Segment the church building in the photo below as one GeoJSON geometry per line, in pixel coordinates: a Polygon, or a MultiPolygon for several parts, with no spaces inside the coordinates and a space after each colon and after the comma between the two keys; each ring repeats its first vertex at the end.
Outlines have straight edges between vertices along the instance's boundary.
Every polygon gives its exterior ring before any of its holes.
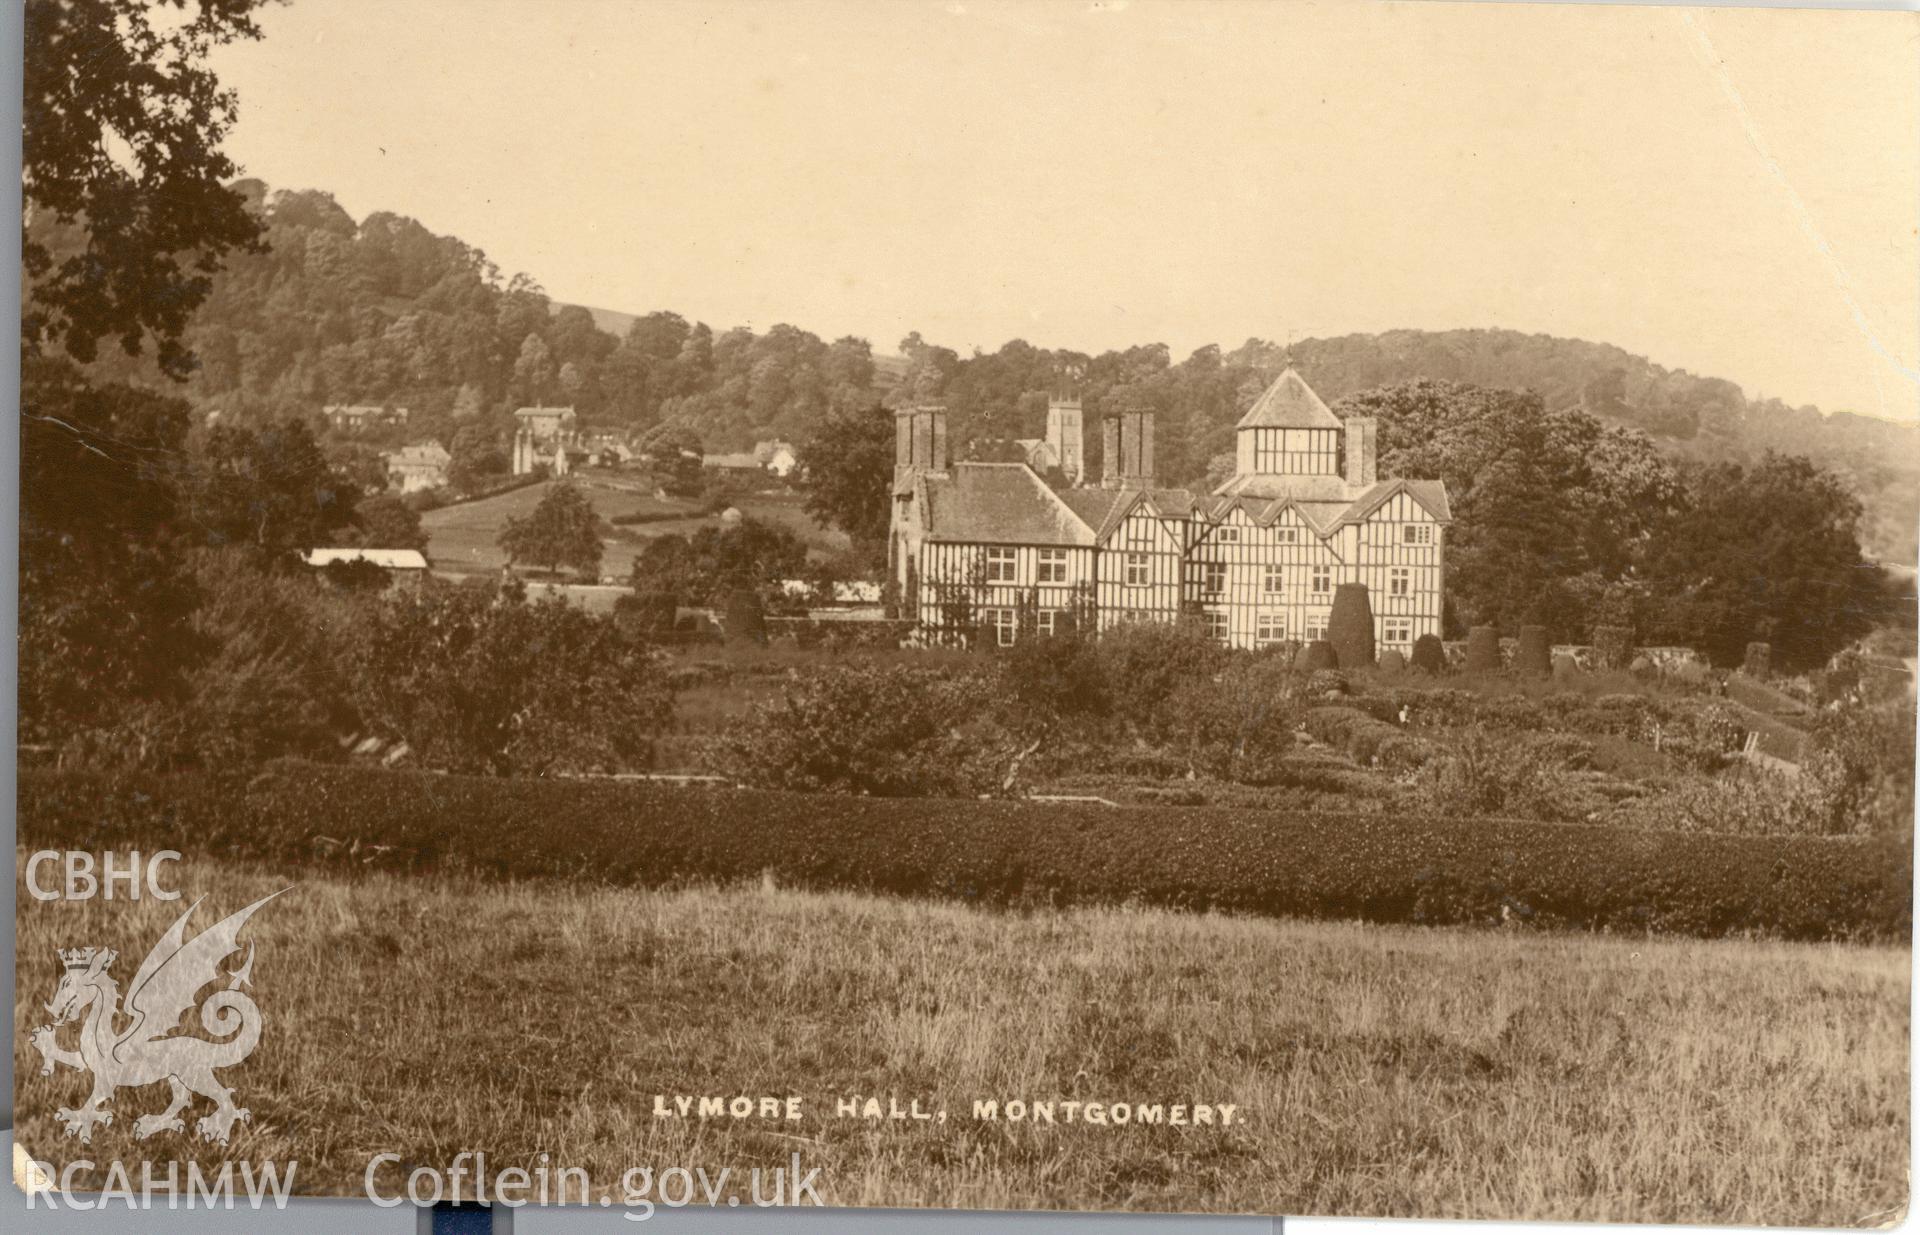
{"type": "Polygon", "coordinates": [[[1077,621],[1102,629],[1125,622],[1170,621],[1192,614],[1220,641],[1241,648],[1324,638],[1336,586],[1355,581],[1368,586],[1378,648],[1408,652],[1420,634],[1440,634],[1449,499],[1441,481],[1377,477],[1377,424],[1369,418],[1339,419],[1291,367],[1273,382],[1237,423],[1234,473],[1210,494],[1155,486],[1152,411],[1126,408],[1102,415],[1101,478],[1091,485],[1081,477],[1080,403],[1058,399],[1050,410],[1045,451],[1030,451],[1028,463],[949,462],[945,408],[923,404],[898,411],[889,560],[903,611],[931,642],[954,642],[980,629],[1003,645],[1077,621]],[[1037,457],[1066,476],[1070,487],[1052,489],[1030,461],[1037,457]]]}

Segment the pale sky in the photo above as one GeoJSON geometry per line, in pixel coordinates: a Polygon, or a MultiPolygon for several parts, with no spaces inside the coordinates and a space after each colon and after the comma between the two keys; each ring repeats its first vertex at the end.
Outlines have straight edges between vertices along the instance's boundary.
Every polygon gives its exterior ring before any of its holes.
{"type": "Polygon", "coordinates": [[[909,329],[964,352],[1014,339],[1089,351],[1163,341],[1179,360],[1197,345],[1408,328],[1502,327],[1603,341],[1788,402],[1912,419],[1920,414],[1920,16],[1908,13],[1279,2],[631,2],[608,0],[299,0],[264,13],[265,41],[222,51],[216,65],[243,107],[229,147],[248,173],[279,187],[328,189],[355,217],[390,209],[482,248],[506,272],[532,273],[556,299],[638,313],[665,307],[720,328],[789,322],[828,337],[859,334],[889,352],[909,329]]]}

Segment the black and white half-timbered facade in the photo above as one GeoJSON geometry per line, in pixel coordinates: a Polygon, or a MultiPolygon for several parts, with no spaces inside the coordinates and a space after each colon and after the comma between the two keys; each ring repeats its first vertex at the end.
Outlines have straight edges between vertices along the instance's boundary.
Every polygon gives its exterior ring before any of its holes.
{"type": "Polygon", "coordinates": [[[1154,487],[1152,412],[1129,409],[1102,417],[1102,476],[1098,485],[1054,489],[1027,463],[949,462],[944,407],[924,404],[898,411],[890,560],[903,611],[931,642],[951,642],[978,633],[1008,644],[1027,631],[1050,633],[1068,622],[1099,628],[1192,615],[1223,642],[1243,649],[1324,638],[1335,589],[1340,583],[1364,583],[1371,599],[1377,647],[1407,652],[1419,635],[1441,631],[1446,529],[1451,521],[1445,486],[1438,480],[1378,479],[1376,423],[1363,417],[1341,421],[1290,367],[1264,392],[1237,424],[1235,473],[1210,494],[1154,487]]]}

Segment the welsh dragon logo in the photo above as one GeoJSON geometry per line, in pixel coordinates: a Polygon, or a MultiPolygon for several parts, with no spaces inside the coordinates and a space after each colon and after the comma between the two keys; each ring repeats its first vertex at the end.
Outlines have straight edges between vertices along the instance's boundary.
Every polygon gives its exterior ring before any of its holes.
{"type": "Polygon", "coordinates": [[[216,1109],[195,1123],[203,1140],[226,1144],[235,1121],[247,1122],[251,1113],[233,1103],[233,1093],[215,1074],[246,1059],[259,1042],[263,1017],[243,988],[251,986],[253,944],[239,969],[225,970],[220,962],[240,949],[236,937],[249,918],[279,892],[249,905],[187,941],[185,927],[204,897],[194,902],[152,948],[135,973],[122,1004],[119,988],[109,971],[117,955],[112,949],[89,947],[59,951],[64,973],[52,1001],[45,1005],[54,1021],[33,1031],[29,1040],[42,1056],[41,1075],[51,1075],[56,1064],[93,1074],[93,1092],[78,1108],[60,1108],[55,1114],[67,1134],[89,1143],[96,1125],[111,1125],[113,1112],[104,1108],[118,1088],[149,1086],[165,1079],[172,1089],[166,1110],[136,1118],[133,1133],[141,1140],[163,1131],[185,1132],[181,1114],[196,1094],[212,1100],[216,1109]],[[172,1034],[197,1002],[201,1028],[222,1041],[172,1034]],[[73,1020],[81,1020],[78,1050],[63,1049],[55,1042],[58,1028],[73,1020]],[[197,1001],[200,990],[224,979],[226,986],[197,1001]]]}

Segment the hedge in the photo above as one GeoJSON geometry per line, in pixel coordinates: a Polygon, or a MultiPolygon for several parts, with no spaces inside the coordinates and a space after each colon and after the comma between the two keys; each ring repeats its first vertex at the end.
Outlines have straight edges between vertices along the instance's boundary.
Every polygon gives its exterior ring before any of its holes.
{"type": "Polygon", "coordinates": [[[771,870],[785,884],[978,901],[1123,902],[1307,917],[1429,924],[1492,923],[1508,916],[1540,926],[1721,935],[1752,933],[1798,939],[1908,937],[1911,914],[1911,852],[1909,839],[1670,834],[1586,825],[1348,813],[1286,814],[1219,808],[1129,808],[1013,802],[808,796],[599,781],[504,780],[321,765],[277,764],[248,782],[189,776],[132,785],[80,774],[24,768],[19,776],[21,841],[96,849],[174,847],[193,859],[208,853],[317,864],[352,873],[380,866],[633,886],[754,877],[771,870]]]}

